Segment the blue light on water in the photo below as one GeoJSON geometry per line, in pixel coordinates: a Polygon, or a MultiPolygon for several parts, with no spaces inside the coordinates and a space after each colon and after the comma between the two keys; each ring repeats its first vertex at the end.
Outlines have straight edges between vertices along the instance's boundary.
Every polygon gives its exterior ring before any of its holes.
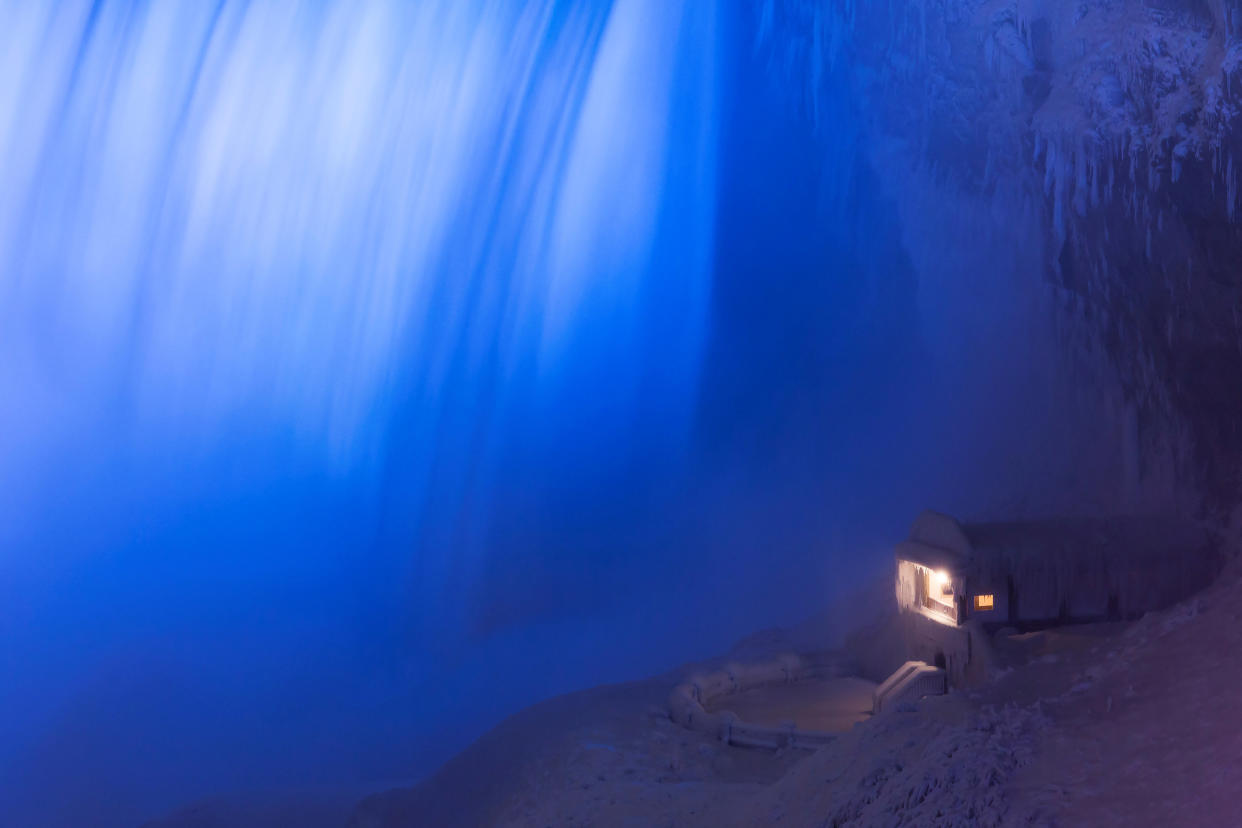
{"type": "Polygon", "coordinates": [[[679,0],[223,0],[183,2],[0,0],[0,825],[132,825],[203,796],[241,789],[411,782],[522,705],[588,685],[634,678],[723,651],[754,629],[799,621],[888,561],[887,541],[921,507],[1027,502],[1049,446],[1078,426],[1053,388],[1057,330],[1032,311],[1045,288],[1023,262],[1043,236],[1036,211],[972,203],[902,148],[936,146],[925,134],[887,135],[876,112],[904,102],[876,92],[875,68],[855,67],[854,3],[679,0]]]}
{"type": "Polygon", "coordinates": [[[705,303],[711,227],[712,12],[629,0],[614,4],[442,2],[195,4],[7,4],[2,13],[10,42],[0,94],[0,139],[4,153],[2,231],[7,345],[36,366],[54,400],[68,407],[97,382],[147,443],[153,435],[208,442],[233,418],[293,429],[300,444],[347,469],[374,462],[392,418],[384,416],[399,395],[434,397],[446,379],[548,385],[570,363],[596,358],[581,339],[627,354],[639,343],[652,273],[681,283],[688,334],[670,356],[679,366],[692,366],[705,303]],[[701,193],[676,220],[686,234],[657,252],[657,230],[670,186],[701,193]],[[670,168],[692,147],[697,169],[670,168]],[[688,41],[698,48],[691,67],[682,56],[688,41]]]}
{"type": "MultiPolygon", "coordinates": [[[[0,487],[0,596],[5,602],[2,703],[29,715],[0,718],[1,763],[34,797],[66,760],[47,735],[74,745],[81,775],[139,759],[133,753],[104,764],[102,740],[80,732],[89,687],[109,684],[172,721],[198,716],[168,705],[177,681],[203,686],[227,673],[224,696],[262,695],[332,647],[359,650],[349,631],[379,600],[367,584],[401,581],[399,601],[418,603],[421,620],[451,639],[466,622],[448,583],[472,579],[495,483],[521,469],[608,468],[636,453],[655,423],[672,456],[693,412],[711,297],[717,130],[717,12],[707,3],[640,0],[588,3],[481,0],[158,3],[0,2],[0,487]],[[304,666],[281,671],[281,650],[304,666]]],[[[195,791],[189,761],[158,797],[132,789],[116,811],[128,817],[195,791]]],[[[99,788],[80,781],[58,799],[62,819],[98,800],[99,788]]],[[[112,713],[138,729],[152,724],[129,708],[112,713]]]]}

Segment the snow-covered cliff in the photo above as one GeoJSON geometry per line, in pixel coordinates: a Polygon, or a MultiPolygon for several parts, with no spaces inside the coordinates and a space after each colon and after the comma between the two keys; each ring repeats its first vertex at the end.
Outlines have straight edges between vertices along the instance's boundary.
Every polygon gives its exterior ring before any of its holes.
{"type": "MultiPolygon", "coordinates": [[[[781,84],[796,90],[794,103],[816,118],[825,96],[845,86],[859,126],[849,140],[867,154],[879,180],[901,207],[907,244],[919,276],[920,302],[938,302],[937,324],[970,332],[1011,307],[1030,329],[1022,335],[1050,361],[1048,393],[1082,410],[1078,422],[1111,434],[1078,455],[1103,470],[1080,495],[1116,506],[1228,506],[1236,497],[1242,435],[1234,424],[1242,408],[1242,355],[1237,296],[1242,261],[1240,113],[1242,109],[1242,7],[1233,0],[922,0],[883,2],[764,0],[753,4],[758,49],[781,84]]],[[[820,124],[826,145],[841,144],[831,124],[820,124]]]]}

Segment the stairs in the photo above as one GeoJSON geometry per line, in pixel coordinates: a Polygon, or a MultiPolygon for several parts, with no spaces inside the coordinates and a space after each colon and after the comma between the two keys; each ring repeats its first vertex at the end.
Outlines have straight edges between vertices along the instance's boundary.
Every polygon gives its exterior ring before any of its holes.
{"type": "Polygon", "coordinates": [[[929,695],[944,695],[948,689],[946,670],[918,661],[907,661],[875,689],[873,697],[873,715],[883,711],[895,709],[904,702],[911,703],[929,695]]]}

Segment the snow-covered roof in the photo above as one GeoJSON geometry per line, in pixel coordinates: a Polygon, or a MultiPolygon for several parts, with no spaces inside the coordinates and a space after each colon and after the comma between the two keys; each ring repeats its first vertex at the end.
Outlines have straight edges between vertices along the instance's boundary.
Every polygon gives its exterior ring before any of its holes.
{"type": "Polygon", "coordinates": [[[1055,617],[1064,611],[1086,615],[1103,614],[1107,600],[1116,600],[1120,612],[1135,612],[1164,606],[1207,585],[1219,571],[1224,558],[1214,534],[1190,521],[1174,517],[1063,517],[993,522],[963,523],[941,513],[925,512],[914,521],[909,539],[897,545],[896,557],[966,577],[974,589],[993,590],[1013,583],[1021,595],[1022,615],[1032,617],[1055,617]]]}
{"type": "Polygon", "coordinates": [[[948,515],[930,510],[925,510],[915,520],[911,527],[909,540],[941,549],[964,558],[968,556],[970,551],[970,542],[964,532],[960,523],[954,518],[948,515]]]}
{"type": "Polygon", "coordinates": [[[948,550],[915,541],[903,541],[896,546],[896,557],[900,560],[910,561],[933,569],[949,571],[955,573],[960,572],[966,564],[966,558],[948,550]]]}
{"type": "Polygon", "coordinates": [[[967,562],[971,547],[959,523],[952,517],[928,510],[920,514],[911,527],[909,539],[898,544],[895,550],[898,560],[906,560],[936,569],[959,573],[967,562]]]}
{"type": "Polygon", "coordinates": [[[960,524],[970,547],[969,557],[975,566],[986,566],[989,559],[1000,557],[1011,563],[1028,562],[1050,563],[1067,557],[1076,561],[1093,560],[1130,568],[1146,565],[1186,565],[1188,555],[1201,554],[1214,547],[1213,538],[1207,531],[1184,519],[1153,517],[1114,516],[1103,518],[1087,518],[1083,517],[960,524]]]}
{"type": "Polygon", "coordinates": [[[1170,517],[1113,516],[1088,518],[1065,518],[960,524],[971,547],[965,572],[977,589],[988,589],[1011,583],[1017,586],[1022,617],[1089,616],[1106,613],[1108,601],[1116,601],[1116,611],[1129,615],[1166,606],[1208,585],[1219,572],[1223,560],[1220,546],[1213,534],[1187,520],[1170,517]]]}

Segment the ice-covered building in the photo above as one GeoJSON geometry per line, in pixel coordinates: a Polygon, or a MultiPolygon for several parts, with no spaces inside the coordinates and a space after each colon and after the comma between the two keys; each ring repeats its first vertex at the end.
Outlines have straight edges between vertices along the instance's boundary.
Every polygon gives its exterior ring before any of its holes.
{"type": "Polygon", "coordinates": [[[896,598],[908,621],[910,655],[943,667],[960,680],[972,666],[980,642],[974,632],[1008,626],[1024,630],[1067,623],[1125,619],[1168,606],[1209,585],[1224,563],[1220,544],[1212,533],[1183,519],[1142,517],[1064,518],[966,524],[946,515],[926,510],[915,520],[908,538],[896,546],[896,598]]]}

